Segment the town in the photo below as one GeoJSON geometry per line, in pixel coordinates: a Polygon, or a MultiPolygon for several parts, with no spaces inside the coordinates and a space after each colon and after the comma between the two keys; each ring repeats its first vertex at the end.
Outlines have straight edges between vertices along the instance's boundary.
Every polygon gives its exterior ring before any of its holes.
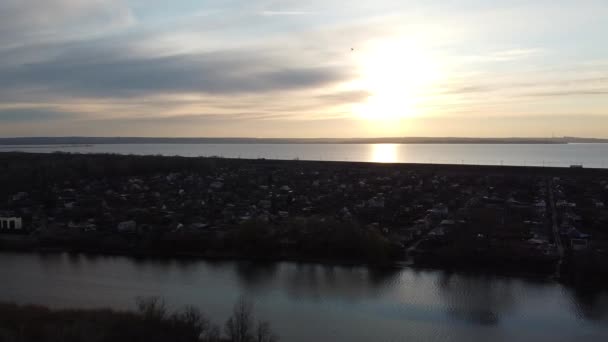
{"type": "Polygon", "coordinates": [[[523,274],[541,274],[558,278],[607,277],[608,267],[608,171],[596,169],[410,164],[390,164],[168,157],[150,156],[0,153],[0,249],[14,249],[150,255],[362,263],[382,265],[398,263],[428,267],[476,269],[523,274]]]}

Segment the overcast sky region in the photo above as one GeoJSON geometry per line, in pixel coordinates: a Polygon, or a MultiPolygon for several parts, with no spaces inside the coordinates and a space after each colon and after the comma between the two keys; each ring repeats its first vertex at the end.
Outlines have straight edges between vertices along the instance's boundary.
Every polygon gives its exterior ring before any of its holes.
{"type": "Polygon", "coordinates": [[[365,137],[432,136],[524,137],[571,136],[608,138],[608,1],[604,0],[420,0],[349,0],[269,1],[241,0],[1,0],[0,5],[0,137],[29,136],[294,137],[365,137]]]}

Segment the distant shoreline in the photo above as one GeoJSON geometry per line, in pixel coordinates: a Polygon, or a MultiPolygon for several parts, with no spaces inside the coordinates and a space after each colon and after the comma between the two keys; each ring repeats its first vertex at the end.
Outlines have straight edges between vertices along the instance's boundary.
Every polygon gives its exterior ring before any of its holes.
{"type": "Polygon", "coordinates": [[[11,148],[18,147],[26,149],[45,148],[64,148],[83,147],[90,147],[94,145],[88,144],[56,144],[40,145],[36,144],[28,145],[10,145],[6,144],[8,145],[0,145],[0,149],[7,149],[11,148]],[[5,147],[7,146],[12,146],[10,147],[5,147]]]}
{"type": "Polygon", "coordinates": [[[608,143],[608,139],[568,137],[550,138],[471,138],[449,137],[397,137],[375,138],[237,138],[233,137],[219,138],[172,138],[150,137],[16,137],[12,138],[0,138],[0,145],[67,145],[71,146],[78,145],[109,144],[384,144],[514,144],[557,144],[580,143],[608,143]]]}

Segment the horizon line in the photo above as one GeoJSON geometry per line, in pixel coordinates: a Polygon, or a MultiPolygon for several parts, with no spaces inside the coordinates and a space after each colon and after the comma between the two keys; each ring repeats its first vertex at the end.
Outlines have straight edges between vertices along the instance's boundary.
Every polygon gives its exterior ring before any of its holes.
{"type": "Polygon", "coordinates": [[[15,139],[62,138],[110,138],[114,139],[119,138],[154,139],[430,139],[519,139],[608,139],[608,137],[595,137],[568,135],[560,136],[490,136],[486,137],[472,136],[428,135],[426,136],[396,136],[352,137],[265,137],[243,136],[148,136],[126,135],[34,135],[30,136],[0,136],[0,139],[15,139]]]}
{"type": "Polygon", "coordinates": [[[565,136],[553,136],[549,137],[535,136],[496,136],[486,137],[464,136],[391,136],[369,137],[263,137],[241,136],[187,136],[183,137],[175,136],[110,136],[106,135],[102,136],[88,135],[60,135],[54,136],[50,135],[46,136],[41,135],[39,136],[14,136],[0,137],[1,140],[14,139],[53,139],[68,138],[72,139],[81,138],[112,139],[241,139],[264,140],[365,140],[388,139],[481,139],[528,139],[532,140],[543,139],[549,140],[568,139],[606,140],[608,140],[608,137],[565,136]]]}

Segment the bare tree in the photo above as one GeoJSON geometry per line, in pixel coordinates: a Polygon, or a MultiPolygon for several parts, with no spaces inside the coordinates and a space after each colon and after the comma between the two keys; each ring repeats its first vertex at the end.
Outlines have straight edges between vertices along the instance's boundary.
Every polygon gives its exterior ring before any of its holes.
{"type": "Polygon", "coordinates": [[[253,303],[244,296],[240,296],[233,308],[233,314],[227,321],[225,325],[225,332],[228,338],[232,342],[251,342],[253,338],[254,321],[253,314],[253,303]]]}
{"type": "Polygon", "coordinates": [[[278,338],[272,331],[270,325],[270,323],[265,321],[259,321],[256,329],[255,340],[254,342],[278,342],[278,338]]]}
{"type": "Polygon", "coordinates": [[[165,302],[161,298],[154,296],[150,297],[136,297],[136,304],[138,312],[147,320],[162,320],[167,318],[167,310],[165,302]]]}
{"type": "Polygon", "coordinates": [[[272,331],[269,323],[260,321],[256,327],[253,311],[253,303],[245,297],[241,295],[234,306],[232,316],[226,321],[225,328],[225,332],[230,342],[277,342],[278,338],[272,331]]]}
{"type": "Polygon", "coordinates": [[[179,326],[183,331],[187,331],[190,337],[195,340],[197,339],[199,340],[208,333],[211,327],[211,324],[207,318],[196,307],[188,306],[181,311],[174,313],[171,318],[174,326],[179,326]]]}
{"type": "Polygon", "coordinates": [[[221,337],[220,328],[217,324],[212,324],[206,332],[204,332],[200,338],[201,342],[217,342],[221,341],[221,337]]]}

